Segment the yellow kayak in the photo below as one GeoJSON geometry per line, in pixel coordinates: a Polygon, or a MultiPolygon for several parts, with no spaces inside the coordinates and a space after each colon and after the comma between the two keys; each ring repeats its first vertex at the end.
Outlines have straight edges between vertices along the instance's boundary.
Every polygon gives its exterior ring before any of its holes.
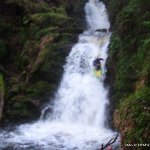
{"type": "Polygon", "coordinates": [[[102,70],[94,70],[94,73],[96,77],[101,77],[102,73],[102,70]]]}

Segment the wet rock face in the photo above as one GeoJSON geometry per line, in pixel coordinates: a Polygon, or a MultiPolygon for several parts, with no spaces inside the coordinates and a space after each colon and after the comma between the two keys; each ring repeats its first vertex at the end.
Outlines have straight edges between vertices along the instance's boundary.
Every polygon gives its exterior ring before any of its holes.
{"type": "Polygon", "coordinates": [[[2,71],[5,77],[6,86],[5,95],[5,101],[3,119],[11,120],[22,121],[23,119],[30,120],[39,118],[42,105],[52,97],[59,83],[63,70],[63,66],[65,62],[65,58],[68,54],[72,46],[77,40],[77,34],[82,33],[83,26],[79,26],[84,20],[81,15],[77,15],[80,13],[83,14],[84,1],[65,1],[52,0],[54,1],[45,0],[33,1],[29,0],[25,1],[16,0],[6,1],[0,2],[0,24],[1,22],[0,31],[1,36],[0,39],[0,71],[2,71]]]}

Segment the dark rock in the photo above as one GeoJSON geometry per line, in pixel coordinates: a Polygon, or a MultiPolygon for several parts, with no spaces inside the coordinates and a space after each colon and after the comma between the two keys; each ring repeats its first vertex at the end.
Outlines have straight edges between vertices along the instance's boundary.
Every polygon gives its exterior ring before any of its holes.
{"type": "Polygon", "coordinates": [[[109,30],[107,29],[96,29],[97,32],[109,32],[109,30]]]}

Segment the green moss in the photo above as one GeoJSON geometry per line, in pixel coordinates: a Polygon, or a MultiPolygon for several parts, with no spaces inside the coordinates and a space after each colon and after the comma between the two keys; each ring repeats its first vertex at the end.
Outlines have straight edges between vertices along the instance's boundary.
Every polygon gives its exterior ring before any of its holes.
{"type": "Polygon", "coordinates": [[[9,104],[7,103],[6,107],[5,105],[7,112],[6,110],[5,114],[8,118],[9,119],[13,120],[13,121],[17,119],[19,121],[20,121],[24,118],[25,119],[33,118],[35,117],[34,114],[35,116],[33,109],[34,111],[35,107],[32,102],[31,98],[25,95],[17,95],[13,97],[12,97],[9,102],[9,104]],[[28,105],[26,104],[31,103],[30,105],[32,106],[32,109],[28,107],[28,105]]]}
{"type": "MultiPolygon", "coordinates": [[[[70,18],[70,12],[69,14],[65,11],[69,9],[71,4],[66,1],[53,1],[39,0],[41,1],[33,0],[8,0],[0,2],[0,10],[1,11],[0,18],[0,60],[4,60],[0,66],[0,68],[5,74],[7,80],[6,87],[6,97],[5,104],[4,119],[8,119],[12,120],[16,119],[33,118],[37,115],[31,111],[34,109],[39,112],[39,105],[42,105],[43,101],[48,100],[50,96],[52,96],[60,80],[61,74],[63,70],[63,66],[67,53],[66,48],[74,39],[74,33],[76,34],[74,27],[78,27],[78,23],[73,21],[74,13],[70,18]]],[[[73,11],[76,4],[78,5],[78,11],[82,2],[78,0],[75,2],[73,2],[72,9],[73,11]]]]}
{"type": "Polygon", "coordinates": [[[56,13],[65,15],[66,17],[67,15],[67,14],[64,6],[61,6],[55,9],[55,11],[56,13]]]}
{"type": "Polygon", "coordinates": [[[61,14],[52,12],[48,12],[46,13],[42,13],[34,14],[31,16],[33,21],[39,24],[43,24],[42,25],[44,24],[44,26],[48,25],[50,23],[53,25],[60,25],[66,22],[66,20],[70,19],[69,17],[65,15],[60,13],[61,14]]]}
{"type": "Polygon", "coordinates": [[[150,74],[150,63],[148,63],[148,62],[150,58],[150,39],[149,37],[145,38],[147,39],[141,40],[141,45],[138,49],[137,57],[136,58],[136,62],[138,65],[138,72],[139,76],[144,76],[142,77],[147,76],[147,78],[150,74]]]}
{"type": "Polygon", "coordinates": [[[4,86],[4,79],[2,74],[0,72],[0,92],[4,94],[5,89],[4,86]]]}
{"type": "Polygon", "coordinates": [[[58,28],[58,26],[50,26],[52,27],[47,27],[40,30],[36,33],[36,38],[39,39],[43,36],[46,35],[48,35],[55,38],[56,37],[60,34],[57,32],[58,28]]]}
{"type": "MultiPolygon", "coordinates": [[[[107,0],[108,8],[112,25],[112,29],[116,31],[112,34],[109,52],[108,68],[109,76],[113,93],[111,93],[111,99],[116,106],[117,111],[115,111],[114,118],[115,125],[119,130],[121,134],[122,140],[122,145],[124,150],[128,149],[128,147],[125,147],[125,143],[144,143],[148,142],[149,138],[148,136],[149,132],[149,123],[148,125],[150,114],[149,116],[150,82],[150,34],[149,21],[150,15],[149,11],[150,7],[150,1],[146,0],[131,0],[123,1],[119,0],[117,4],[114,0],[107,0]]],[[[135,147],[135,149],[139,149],[142,147],[135,147]]]]}
{"type": "Polygon", "coordinates": [[[144,21],[143,24],[144,26],[150,28],[150,21],[144,21]]]}
{"type": "Polygon", "coordinates": [[[28,94],[28,96],[34,98],[34,99],[39,98],[39,99],[45,97],[49,96],[51,94],[47,92],[51,90],[53,85],[52,85],[49,83],[45,81],[39,81],[35,83],[30,85],[30,87],[26,90],[28,94]]]}

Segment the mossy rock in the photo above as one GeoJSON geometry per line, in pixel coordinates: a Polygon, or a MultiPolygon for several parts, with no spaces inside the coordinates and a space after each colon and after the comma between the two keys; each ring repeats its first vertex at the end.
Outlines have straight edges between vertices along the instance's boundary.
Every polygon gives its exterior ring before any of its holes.
{"type": "Polygon", "coordinates": [[[14,122],[19,122],[25,120],[30,121],[34,119],[34,120],[39,118],[40,114],[40,110],[36,103],[34,102],[32,102],[32,100],[29,96],[25,95],[19,95],[12,97],[9,101],[5,107],[5,108],[7,111],[5,113],[5,117],[10,120],[14,122]]]}
{"type": "Polygon", "coordinates": [[[0,92],[3,93],[3,96],[5,91],[4,81],[4,77],[2,73],[0,73],[0,92]]]}
{"type": "Polygon", "coordinates": [[[49,99],[50,94],[51,95],[50,91],[53,89],[53,85],[45,81],[38,81],[30,85],[28,89],[26,91],[28,96],[36,100],[37,99],[39,100],[44,99],[45,96],[45,99],[49,99]]]}
{"type": "Polygon", "coordinates": [[[0,49],[1,53],[0,58],[2,61],[2,65],[0,68],[5,75],[6,81],[6,99],[5,104],[4,119],[15,120],[29,119],[32,118],[34,119],[40,116],[39,112],[41,107],[54,93],[59,84],[61,75],[63,71],[63,66],[65,62],[65,58],[69,51],[72,45],[77,39],[77,34],[76,29],[74,32],[75,27],[79,27],[79,21],[74,22],[75,18],[79,19],[80,18],[78,14],[80,14],[79,10],[83,4],[80,0],[71,2],[73,7],[73,12],[76,11],[76,15],[68,13],[68,9],[70,5],[67,0],[54,2],[43,0],[38,1],[34,0],[8,0],[0,2],[0,31],[1,35],[0,40],[0,49]],[[32,112],[32,108],[38,113],[32,112]]]}

